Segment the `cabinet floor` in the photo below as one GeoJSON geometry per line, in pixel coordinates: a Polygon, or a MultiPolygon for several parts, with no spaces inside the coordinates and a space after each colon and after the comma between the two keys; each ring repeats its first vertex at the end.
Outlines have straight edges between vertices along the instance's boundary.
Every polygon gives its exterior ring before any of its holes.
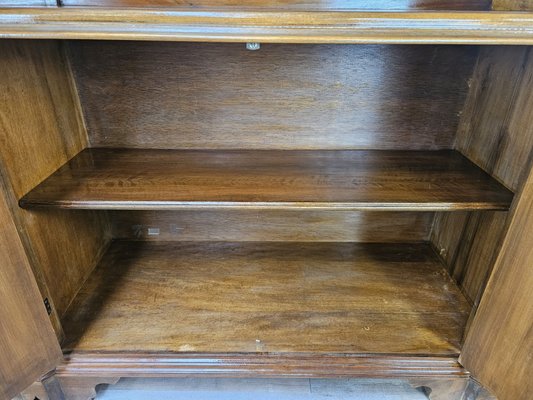
{"type": "Polygon", "coordinates": [[[241,353],[337,353],[366,354],[373,353],[454,356],[458,353],[469,310],[469,305],[429,245],[424,243],[406,244],[241,242],[151,242],[115,241],[73,302],[63,322],[66,334],[65,351],[241,353]]]}

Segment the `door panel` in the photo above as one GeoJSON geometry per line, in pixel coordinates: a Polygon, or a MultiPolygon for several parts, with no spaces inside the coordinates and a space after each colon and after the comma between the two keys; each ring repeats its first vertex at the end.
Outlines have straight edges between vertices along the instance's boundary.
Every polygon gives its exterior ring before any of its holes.
{"type": "Polygon", "coordinates": [[[478,380],[496,394],[499,400],[530,400],[533,393],[533,298],[532,294],[533,282],[533,173],[531,173],[518,200],[512,221],[494,270],[466,340],[461,358],[461,362],[473,375],[478,380]]]}
{"type": "Polygon", "coordinates": [[[10,399],[20,392],[45,373],[55,368],[62,356],[61,351],[31,270],[6,201],[5,187],[0,176],[0,336],[0,400],[10,399]]]}

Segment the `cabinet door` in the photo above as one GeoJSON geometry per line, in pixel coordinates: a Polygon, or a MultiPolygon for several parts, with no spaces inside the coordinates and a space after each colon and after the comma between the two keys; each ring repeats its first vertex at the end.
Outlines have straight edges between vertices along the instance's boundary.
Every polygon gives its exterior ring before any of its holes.
{"type": "Polygon", "coordinates": [[[492,275],[464,345],[461,361],[474,377],[495,393],[500,400],[529,400],[533,394],[533,271],[533,170],[518,200],[510,226],[492,275]]]}
{"type": "Polygon", "coordinates": [[[47,372],[54,369],[62,357],[60,348],[53,330],[23,247],[7,204],[3,182],[0,175],[0,400],[10,399],[47,372]]]}

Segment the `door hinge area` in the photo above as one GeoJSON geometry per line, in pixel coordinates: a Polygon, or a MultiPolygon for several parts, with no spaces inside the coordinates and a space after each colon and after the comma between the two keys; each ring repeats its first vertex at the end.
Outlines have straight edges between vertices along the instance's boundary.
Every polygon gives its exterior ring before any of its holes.
{"type": "Polygon", "coordinates": [[[51,315],[52,313],[52,308],[51,306],[48,298],[45,298],[44,300],[44,304],[48,315],[51,315]]]}

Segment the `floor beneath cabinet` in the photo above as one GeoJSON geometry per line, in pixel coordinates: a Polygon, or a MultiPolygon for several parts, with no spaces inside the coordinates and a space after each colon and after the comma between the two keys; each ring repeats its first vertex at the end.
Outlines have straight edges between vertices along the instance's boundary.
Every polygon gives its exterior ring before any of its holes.
{"type": "Polygon", "coordinates": [[[457,356],[469,310],[469,305],[430,246],[424,243],[405,244],[239,242],[151,242],[115,241],[75,299],[63,322],[67,338],[63,347],[66,352],[102,351],[123,352],[270,353],[338,353],[362,354],[377,353],[410,355],[457,356]]]}
{"type": "Polygon", "coordinates": [[[345,400],[420,400],[428,399],[425,395],[403,382],[397,380],[393,380],[311,379],[164,379],[124,379],[115,385],[100,388],[96,400],[146,400],[150,399],[167,400],[306,400],[324,400],[328,399],[345,400]]]}

